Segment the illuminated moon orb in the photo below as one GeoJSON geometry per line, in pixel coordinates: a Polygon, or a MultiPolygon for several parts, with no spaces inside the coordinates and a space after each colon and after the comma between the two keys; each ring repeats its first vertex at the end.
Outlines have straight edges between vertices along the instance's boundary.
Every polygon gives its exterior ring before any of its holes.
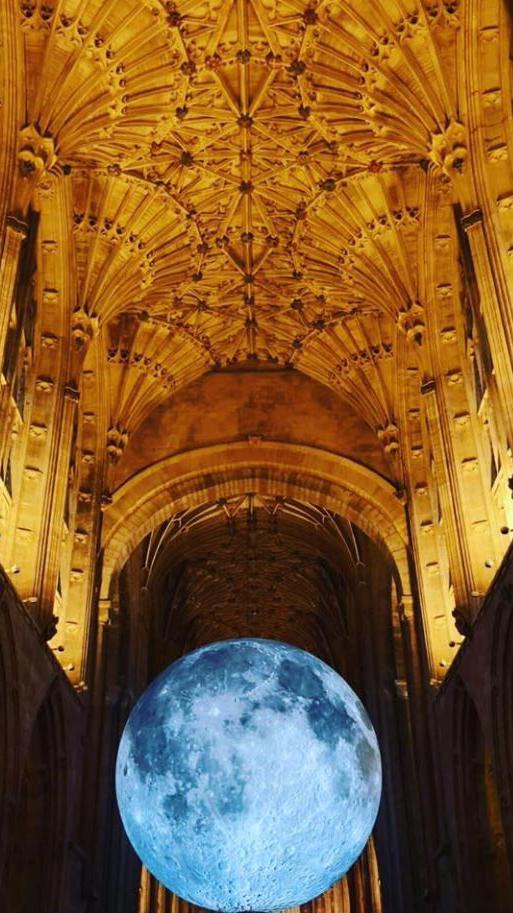
{"type": "Polygon", "coordinates": [[[175,894],[199,906],[228,913],[276,910],[303,904],[324,892],[344,875],[363,850],[375,821],[381,794],[381,761],[375,733],[359,698],[336,672],[311,654],[281,643],[260,638],[223,641],[197,650],[174,662],[151,684],[132,711],[121,740],[116,766],[116,789],[121,818],[135,851],[152,874],[175,894]]]}

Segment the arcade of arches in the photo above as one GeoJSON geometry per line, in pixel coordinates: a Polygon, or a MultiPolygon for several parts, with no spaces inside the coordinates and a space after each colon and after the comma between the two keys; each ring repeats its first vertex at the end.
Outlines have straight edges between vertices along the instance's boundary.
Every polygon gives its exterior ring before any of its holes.
{"type": "Polygon", "coordinates": [[[112,784],[117,745],[130,708],[150,680],[172,660],[201,644],[236,636],[271,637],[303,647],[337,668],[363,698],[379,736],[384,768],[383,798],[374,833],[361,859],[338,885],[306,906],[303,913],[513,913],[513,25],[507,0],[0,0],[0,912],[8,913],[188,913],[191,905],[167,892],[138,862],[122,832],[112,784]]]}

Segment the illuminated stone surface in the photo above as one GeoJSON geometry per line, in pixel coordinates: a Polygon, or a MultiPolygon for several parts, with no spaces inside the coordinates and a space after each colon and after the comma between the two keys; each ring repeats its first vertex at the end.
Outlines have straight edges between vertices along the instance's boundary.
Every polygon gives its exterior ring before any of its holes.
{"type": "Polygon", "coordinates": [[[176,894],[201,906],[222,911],[271,910],[299,905],[322,893],[345,873],[362,851],[375,821],[381,790],[381,763],[375,734],[362,704],[342,678],[323,662],[303,651],[274,641],[250,639],[220,642],[197,650],[171,665],[145,692],[131,714],[120,744],[115,783],[123,822],[134,848],[150,871],[176,894]]]}

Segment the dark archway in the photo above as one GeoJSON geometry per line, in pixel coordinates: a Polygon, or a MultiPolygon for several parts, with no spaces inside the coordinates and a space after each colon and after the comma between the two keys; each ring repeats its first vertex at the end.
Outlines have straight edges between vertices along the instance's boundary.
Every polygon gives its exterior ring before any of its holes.
{"type": "Polygon", "coordinates": [[[454,704],[453,729],[454,744],[453,761],[453,775],[459,876],[461,895],[467,913],[509,913],[513,907],[513,897],[503,830],[500,814],[500,806],[491,750],[486,742],[482,726],[475,706],[461,680],[457,688],[457,696],[454,704]]]}
{"type": "Polygon", "coordinates": [[[12,913],[55,913],[59,904],[59,875],[55,861],[62,853],[60,842],[63,798],[66,794],[64,757],[62,753],[62,710],[58,686],[56,682],[50,688],[35,718],[20,780],[16,805],[8,849],[4,885],[4,909],[12,913]]]}
{"type": "MultiPolygon", "coordinates": [[[[377,730],[382,747],[384,771],[384,798],[375,834],[375,850],[365,852],[348,877],[345,889],[351,913],[377,910],[410,913],[432,909],[423,896],[426,882],[419,826],[421,777],[415,759],[419,750],[411,716],[418,686],[408,658],[415,649],[393,562],[359,527],[325,507],[279,495],[234,493],[215,502],[208,502],[165,522],[139,543],[121,571],[104,636],[108,636],[107,680],[119,682],[134,695],[177,656],[213,640],[236,636],[264,636],[291,642],[320,656],[340,671],[362,696],[377,730]]],[[[150,878],[143,882],[142,913],[154,913],[172,902],[150,878]]],[[[331,893],[315,904],[316,911],[333,900],[331,893]]],[[[115,870],[126,867],[125,854],[120,851],[115,870]]],[[[115,741],[114,732],[101,738],[104,744],[115,741]]]]}

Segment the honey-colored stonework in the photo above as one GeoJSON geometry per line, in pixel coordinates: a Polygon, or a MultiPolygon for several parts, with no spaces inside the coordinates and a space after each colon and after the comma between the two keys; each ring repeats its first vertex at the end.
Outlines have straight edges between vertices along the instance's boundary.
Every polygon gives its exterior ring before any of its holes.
{"type": "MultiPolygon", "coordinates": [[[[437,689],[474,624],[513,534],[513,84],[510,13],[500,0],[4,0],[0,8],[0,560],[30,616],[78,694],[87,695],[96,680],[105,633],[147,613],[143,636],[154,670],[182,650],[218,637],[257,633],[289,639],[344,666],[343,626],[333,568],[338,567],[354,589],[368,585],[380,561],[392,588],[390,620],[399,692],[409,669],[437,689]],[[127,581],[142,589],[140,610],[132,604],[127,581]]],[[[140,913],[165,909],[145,874],[140,913]]],[[[357,890],[336,900],[336,913],[358,912],[357,890]]]]}

